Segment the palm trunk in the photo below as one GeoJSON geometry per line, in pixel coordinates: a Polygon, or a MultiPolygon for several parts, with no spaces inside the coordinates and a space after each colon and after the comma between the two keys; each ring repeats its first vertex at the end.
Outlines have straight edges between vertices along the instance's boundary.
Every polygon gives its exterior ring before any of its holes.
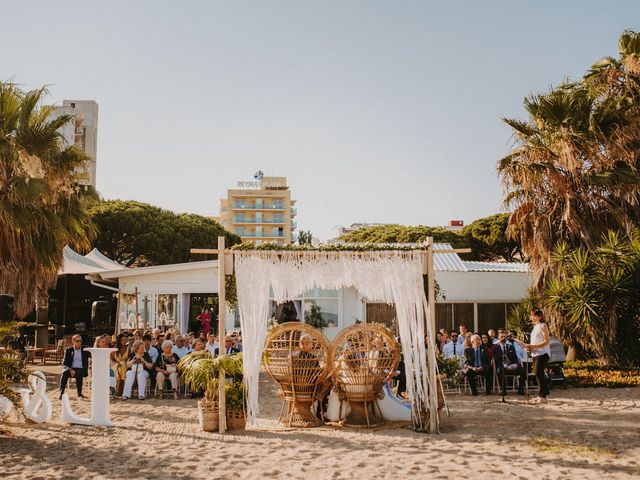
{"type": "Polygon", "coordinates": [[[35,343],[36,348],[46,348],[48,343],[48,305],[49,297],[46,290],[38,288],[36,294],[36,320],[35,343]]]}

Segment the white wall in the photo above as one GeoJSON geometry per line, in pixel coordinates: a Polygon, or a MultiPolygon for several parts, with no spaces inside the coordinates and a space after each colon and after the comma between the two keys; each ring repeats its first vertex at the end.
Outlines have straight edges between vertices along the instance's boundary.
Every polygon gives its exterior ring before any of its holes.
{"type": "Polygon", "coordinates": [[[179,271],[123,277],[120,278],[120,288],[122,292],[129,293],[133,293],[136,286],[140,292],[147,293],[218,293],[218,274],[217,267],[209,267],[200,269],[179,271]]]}
{"type": "Polygon", "coordinates": [[[484,302],[497,301],[518,302],[526,296],[528,289],[531,285],[531,279],[528,273],[502,272],[436,272],[436,279],[446,299],[439,301],[454,302],[484,302]]]}

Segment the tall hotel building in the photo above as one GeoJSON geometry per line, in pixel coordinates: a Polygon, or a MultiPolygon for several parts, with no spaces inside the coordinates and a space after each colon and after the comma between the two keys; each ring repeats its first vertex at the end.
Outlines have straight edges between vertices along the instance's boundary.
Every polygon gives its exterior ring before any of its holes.
{"type": "Polygon", "coordinates": [[[69,115],[73,117],[73,120],[65,125],[61,130],[62,135],[68,145],[74,145],[84,151],[89,157],[86,168],[76,171],[79,184],[96,186],[97,131],[98,121],[98,104],[92,100],[64,100],[63,105],[55,108],[52,114],[53,119],[63,115],[69,115]]]}
{"type": "Polygon", "coordinates": [[[220,199],[220,221],[225,228],[241,237],[243,242],[249,242],[258,244],[266,242],[276,242],[280,244],[290,244],[296,240],[294,233],[297,224],[294,219],[296,215],[295,200],[291,199],[291,192],[288,187],[286,177],[263,177],[259,171],[256,177],[256,181],[247,182],[239,181],[236,189],[228,190],[227,199],[220,199]]]}

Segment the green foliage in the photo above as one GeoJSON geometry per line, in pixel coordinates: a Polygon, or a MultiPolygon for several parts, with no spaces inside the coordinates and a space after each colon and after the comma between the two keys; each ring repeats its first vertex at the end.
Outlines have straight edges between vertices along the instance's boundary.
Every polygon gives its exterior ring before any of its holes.
{"type": "Polygon", "coordinates": [[[214,359],[208,351],[193,352],[184,356],[180,361],[178,365],[182,380],[192,391],[204,391],[205,398],[212,400],[218,398],[219,374],[222,368],[228,376],[233,376],[241,375],[243,370],[243,358],[242,353],[227,355],[220,355],[214,359]]]}
{"type": "Polygon", "coordinates": [[[458,373],[460,370],[460,362],[458,358],[451,358],[447,359],[439,352],[436,357],[439,374],[446,375],[447,380],[456,383],[458,379],[458,373]]]}
{"type": "Polygon", "coordinates": [[[530,288],[526,297],[518,304],[509,310],[507,318],[507,330],[516,330],[518,334],[518,338],[522,341],[528,341],[533,325],[530,319],[531,310],[541,308],[543,304],[542,298],[535,288],[530,288]]]}
{"type": "Polygon", "coordinates": [[[322,330],[328,326],[328,322],[322,317],[321,308],[320,306],[313,304],[310,309],[311,310],[304,313],[305,323],[306,323],[315,328],[322,330]]]}
{"type": "Polygon", "coordinates": [[[303,230],[299,232],[298,237],[298,244],[301,245],[311,245],[312,243],[313,236],[311,231],[309,230],[305,231],[303,230]]]}
{"type": "Polygon", "coordinates": [[[225,385],[225,396],[226,408],[230,410],[235,410],[242,411],[246,409],[246,397],[244,383],[242,382],[233,382],[225,385]]]}
{"type": "Polygon", "coordinates": [[[234,274],[225,276],[225,299],[227,304],[231,310],[235,310],[237,307],[237,288],[235,272],[234,274]]]}
{"type": "Polygon", "coordinates": [[[102,202],[91,209],[91,216],[98,228],[98,235],[93,245],[107,256],[127,266],[142,266],[181,263],[197,260],[203,260],[203,256],[189,253],[191,248],[217,248],[217,236],[225,236],[227,247],[241,242],[238,236],[227,231],[213,219],[195,214],[179,214],[143,203],[134,201],[111,200],[102,202]]]}
{"type": "Polygon", "coordinates": [[[544,94],[530,96],[523,102],[528,115],[527,121],[504,119],[513,131],[514,149],[498,163],[497,168],[505,187],[505,205],[514,212],[510,218],[510,233],[518,235],[535,277],[537,286],[544,288],[554,273],[550,266],[550,254],[559,241],[565,241],[571,249],[594,246],[609,229],[630,234],[640,223],[640,176],[637,163],[640,152],[640,81],[639,54],[640,34],[626,30],[620,38],[618,59],[606,58],[598,61],[584,77],[572,83],[565,83],[544,94]]]}
{"type": "Polygon", "coordinates": [[[502,213],[478,219],[468,225],[462,230],[461,234],[466,237],[468,243],[467,246],[472,248],[476,257],[481,260],[492,261],[496,261],[501,260],[511,262],[524,259],[523,257],[517,237],[508,238],[507,231],[510,213],[502,213]]]}
{"type": "Polygon", "coordinates": [[[375,243],[379,244],[390,243],[412,243],[425,242],[428,237],[434,237],[434,242],[441,243],[449,243],[455,248],[460,248],[467,247],[465,237],[456,233],[440,227],[416,226],[388,225],[382,225],[362,228],[345,234],[340,237],[341,241],[352,243],[375,243]]]}
{"type": "MultiPolygon", "coordinates": [[[[6,397],[13,405],[18,412],[22,411],[20,396],[15,388],[14,382],[23,380],[27,377],[28,372],[24,364],[20,358],[11,355],[6,352],[0,356],[0,396],[6,397]]],[[[6,345],[7,339],[14,337],[17,332],[18,324],[14,322],[2,322],[0,325],[0,337],[5,339],[3,343],[6,345]]]]}
{"type": "Polygon", "coordinates": [[[545,292],[547,308],[563,320],[563,325],[571,338],[575,338],[581,345],[608,365],[632,366],[640,364],[640,320],[638,316],[640,309],[640,229],[630,238],[621,237],[613,232],[609,232],[597,247],[570,249],[565,242],[559,243],[552,256],[552,265],[557,272],[545,292]]]}
{"type": "Polygon", "coordinates": [[[97,199],[95,189],[78,184],[78,170],[85,166],[88,158],[79,148],[67,145],[60,130],[73,119],[68,114],[53,118],[53,107],[41,104],[47,91],[43,88],[25,93],[13,84],[0,82],[0,292],[14,294],[16,316],[22,318],[33,310],[36,294],[54,286],[63,258],[64,245],[81,250],[89,248],[95,233],[86,208],[97,199]]]}

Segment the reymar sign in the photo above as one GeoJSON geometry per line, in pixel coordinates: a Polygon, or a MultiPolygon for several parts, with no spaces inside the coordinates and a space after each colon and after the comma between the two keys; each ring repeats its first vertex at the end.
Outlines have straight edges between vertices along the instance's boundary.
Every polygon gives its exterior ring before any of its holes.
{"type": "Polygon", "coordinates": [[[252,188],[259,189],[263,186],[261,181],[238,181],[237,183],[237,187],[240,188],[245,188],[250,189],[252,188]]]}
{"type": "Polygon", "coordinates": [[[264,177],[264,173],[260,170],[254,173],[254,181],[237,181],[237,187],[240,188],[254,189],[258,189],[262,188],[262,181],[264,177]]]}

